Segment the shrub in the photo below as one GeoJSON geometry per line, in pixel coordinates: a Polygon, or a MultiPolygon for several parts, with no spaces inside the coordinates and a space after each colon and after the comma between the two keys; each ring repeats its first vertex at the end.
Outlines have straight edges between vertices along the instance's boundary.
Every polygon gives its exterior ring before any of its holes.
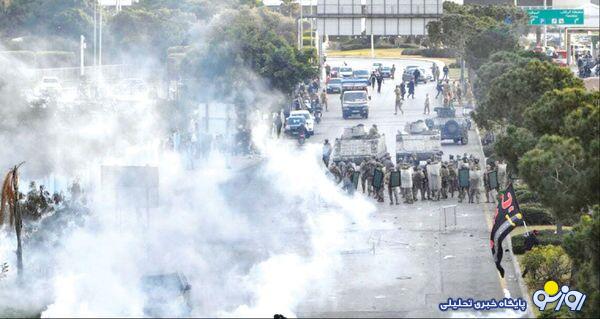
{"type": "Polygon", "coordinates": [[[447,49],[428,48],[426,49],[407,49],[403,50],[402,55],[419,55],[424,57],[441,58],[453,58],[455,54],[451,51],[447,49]]]}
{"type": "MultiPolygon", "coordinates": [[[[561,245],[563,237],[560,236],[554,233],[554,230],[543,230],[538,232],[537,238],[539,242],[538,246],[555,245],[561,245]]],[[[519,235],[511,237],[512,246],[512,250],[515,255],[524,254],[525,252],[524,244],[525,244],[525,235],[519,235]]]]}
{"type": "Polygon", "coordinates": [[[401,43],[397,45],[398,48],[409,49],[418,49],[421,47],[417,44],[409,43],[401,43]]]}
{"type": "Polygon", "coordinates": [[[568,283],[570,279],[571,267],[571,261],[570,259],[561,246],[549,245],[535,247],[530,251],[525,254],[522,260],[522,265],[528,273],[526,280],[528,286],[532,289],[540,289],[547,281],[551,280],[556,281],[559,285],[568,283]]]}
{"type": "Polygon", "coordinates": [[[537,203],[525,203],[520,205],[520,209],[523,214],[525,222],[529,225],[555,225],[555,220],[551,213],[548,209],[537,203]]]}
{"type": "Polygon", "coordinates": [[[515,194],[520,204],[527,203],[539,203],[539,197],[535,192],[531,191],[527,185],[526,184],[522,184],[515,187],[515,194]]]}
{"type": "Polygon", "coordinates": [[[493,144],[487,144],[489,145],[485,145],[481,148],[483,148],[484,156],[487,157],[491,157],[494,152],[494,148],[493,144]]]}
{"type": "Polygon", "coordinates": [[[448,68],[460,68],[460,64],[455,62],[448,64],[448,68]]]}

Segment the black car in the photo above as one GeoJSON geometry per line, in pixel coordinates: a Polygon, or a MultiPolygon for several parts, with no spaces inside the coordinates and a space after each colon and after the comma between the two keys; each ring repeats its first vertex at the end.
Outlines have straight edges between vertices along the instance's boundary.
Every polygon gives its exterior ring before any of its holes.
{"type": "Polygon", "coordinates": [[[389,67],[382,67],[380,71],[380,75],[381,74],[383,78],[391,78],[391,68],[389,67]]]}
{"type": "Polygon", "coordinates": [[[299,134],[300,130],[299,130],[302,125],[306,126],[306,121],[305,117],[296,115],[287,118],[285,128],[285,133],[293,136],[297,136],[299,134]]]}

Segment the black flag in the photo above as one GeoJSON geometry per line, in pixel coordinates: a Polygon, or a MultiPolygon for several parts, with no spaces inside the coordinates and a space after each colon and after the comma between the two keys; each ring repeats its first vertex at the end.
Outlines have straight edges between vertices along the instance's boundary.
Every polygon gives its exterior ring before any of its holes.
{"type": "Polygon", "coordinates": [[[504,277],[504,270],[501,265],[503,253],[502,242],[507,235],[515,228],[523,224],[523,217],[520,211],[514,190],[511,183],[505,191],[499,194],[500,197],[494,219],[494,224],[491,232],[490,243],[493,257],[497,268],[500,273],[501,277],[504,277]]]}

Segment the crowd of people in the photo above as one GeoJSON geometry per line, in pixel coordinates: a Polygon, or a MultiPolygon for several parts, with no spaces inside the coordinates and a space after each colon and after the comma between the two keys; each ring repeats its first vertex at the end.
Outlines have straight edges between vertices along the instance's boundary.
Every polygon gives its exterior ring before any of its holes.
{"type": "Polygon", "coordinates": [[[459,204],[468,199],[468,203],[480,203],[485,195],[486,204],[495,201],[497,191],[501,188],[506,187],[508,180],[505,163],[501,162],[489,163],[485,165],[477,158],[472,155],[450,155],[448,161],[443,161],[439,158],[433,158],[422,164],[412,160],[395,164],[389,153],[380,158],[373,157],[362,161],[358,165],[352,161],[329,162],[329,157],[331,153],[331,146],[326,139],[323,148],[323,163],[328,166],[328,172],[335,182],[341,185],[344,190],[351,194],[358,190],[380,202],[385,202],[387,196],[390,205],[399,205],[401,198],[405,204],[412,204],[416,201],[437,201],[457,198],[459,204]]]}

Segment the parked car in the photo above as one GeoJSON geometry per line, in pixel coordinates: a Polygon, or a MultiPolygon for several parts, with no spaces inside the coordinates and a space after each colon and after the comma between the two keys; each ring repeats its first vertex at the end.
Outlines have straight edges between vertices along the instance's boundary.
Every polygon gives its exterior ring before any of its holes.
{"type": "Polygon", "coordinates": [[[391,68],[389,67],[382,67],[380,71],[381,74],[383,78],[391,78],[391,68]]]}
{"type": "Polygon", "coordinates": [[[408,81],[414,80],[414,72],[417,68],[418,69],[420,73],[420,77],[419,78],[418,83],[426,83],[431,80],[433,80],[433,76],[430,77],[429,73],[427,73],[425,69],[421,67],[415,66],[407,66],[404,71],[402,76],[402,80],[405,82],[410,82],[408,81]]]}
{"type": "Polygon", "coordinates": [[[350,67],[340,67],[339,72],[340,77],[345,78],[352,78],[354,74],[353,71],[354,70],[350,67]]]}
{"type": "Polygon", "coordinates": [[[370,72],[367,70],[361,69],[363,70],[354,70],[354,79],[361,80],[363,80],[368,86],[370,83],[370,72]]]}
{"type": "Polygon", "coordinates": [[[296,110],[298,111],[293,111],[290,113],[290,117],[297,116],[303,116],[305,119],[306,123],[307,135],[309,136],[314,135],[314,123],[315,121],[313,115],[307,110],[296,110]]]}
{"type": "Polygon", "coordinates": [[[333,78],[329,80],[329,81],[326,88],[328,93],[332,94],[333,93],[341,93],[342,89],[342,79],[338,78],[333,78]]]}
{"type": "Polygon", "coordinates": [[[331,69],[330,76],[331,78],[335,78],[339,77],[339,71],[340,67],[332,67],[331,69]]]}
{"type": "Polygon", "coordinates": [[[372,66],[371,71],[373,72],[375,71],[379,71],[383,66],[383,64],[381,63],[373,63],[372,66]]]}

